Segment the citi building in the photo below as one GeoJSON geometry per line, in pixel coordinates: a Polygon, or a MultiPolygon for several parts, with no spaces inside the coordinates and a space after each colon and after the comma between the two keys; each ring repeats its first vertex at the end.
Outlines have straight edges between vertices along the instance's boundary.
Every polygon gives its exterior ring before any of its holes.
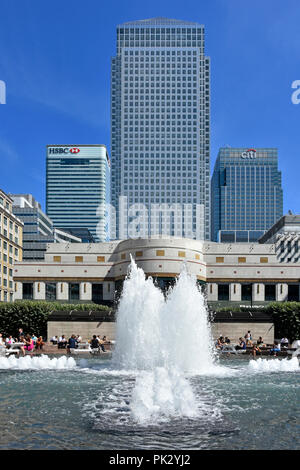
{"type": "Polygon", "coordinates": [[[276,148],[229,148],[220,148],[215,165],[211,183],[212,237],[213,241],[226,242],[255,242],[283,215],[283,193],[281,183],[281,173],[278,169],[278,152],[276,148]]]}

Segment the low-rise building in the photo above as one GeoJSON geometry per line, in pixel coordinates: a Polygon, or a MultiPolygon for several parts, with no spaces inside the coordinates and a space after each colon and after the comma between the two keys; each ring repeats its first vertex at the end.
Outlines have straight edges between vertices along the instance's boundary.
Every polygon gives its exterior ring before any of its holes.
{"type": "Polygon", "coordinates": [[[22,239],[23,225],[22,221],[13,214],[12,209],[13,200],[0,188],[0,300],[5,302],[14,300],[14,292],[13,271],[14,265],[16,261],[22,261],[22,239]]]}
{"type": "Polygon", "coordinates": [[[213,306],[242,305],[262,306],[271,301],[300,301],[300,260],[291,263],[279,260],[275,244],[243,243],[227,244],[180,238],[152,238],[146,239],[133,239],[93,244],[49,244],[44,262],[30,263],[19,263],[15,266],[14,277],[16,288],[15,299],[54,300],[65,302],[113,302],[127,274],[131,255],[147,275],[156,279],[160,287],[165,288],[179,275],[184,261],[189,272],[195,276],[199,283],[206,286],[207,301],[213,306]]]}

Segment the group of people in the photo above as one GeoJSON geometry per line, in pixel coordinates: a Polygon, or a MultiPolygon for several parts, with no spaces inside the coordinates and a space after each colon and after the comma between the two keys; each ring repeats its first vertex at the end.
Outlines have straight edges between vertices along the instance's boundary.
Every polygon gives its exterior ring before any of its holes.
{"type": "MultiPolygon", "coordinates": [[[[78,348],[78,344],[82,342],[82,337],[79,335],[72,334],[68,340],[65,335],[57,336],[53,336],[50,340],[51,343],[58,346],[58,349],[67,349],[68,352],[70,352],[70,349],[74,349],[78,348]]],[[[104,345],[110,343],[110,342],[105,335],[101,339],[100,335],[93,335],[92,339],[88,341],[92,349],[100,349],[104,352],[106,352],[104,345]]]]}
{"type": "Polygon", "coordinates": [[[8,349],[12,348],[12,344],[18,343],[18,348],[21,352],[24,357],[27,352],[31,352],[34,350],[42,350],[45,343],[44,342],[42,336],[37,337],[35,334],[31,335],[29,334],[25,334],[22,328],[19,328],[17,337],[9,336],[4,339],[2,334],[0,332],[0,346],[4,346],[8,349]]]}
{"type": "MultiPolygon", "coordinates": [[[[236,350],[245,350],[249,347],[251,347],[253,356],[256,356],[257,353],[261,354],[262,350],[260,349],[263,347],[267,347],[263,340],[261,335],[255,343],[253,340],[252,335],[249,329],[244,336],[239,338],[239,343],[235,347],[236,350]]],[[[270,355],[276,356],[276,353],[284,349],[288,348],[289,344],[288,338],[284,337],[279,341],[275,340],[273,345],[270,351],[270,355]]],[[[217,340],[215,344],[217,349],[223,349],[223,347],[231,342],[229,338],[227,337],[220,336],[217,340]]]]}

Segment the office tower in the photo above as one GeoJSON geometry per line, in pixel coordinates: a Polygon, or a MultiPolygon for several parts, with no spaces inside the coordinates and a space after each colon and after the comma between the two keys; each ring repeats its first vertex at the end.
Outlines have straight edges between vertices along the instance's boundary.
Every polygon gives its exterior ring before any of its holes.
{"type": "Polygon", "coordinates": [[[24,223],[23,234],[23,261],[34,260],[42,260],[47,249],[47,245],[50,243],[61,242],[70,243],[75,242],[79,243],[83,240],[62,230],[54,228],[53,223],[47,215],[43,211],[40,205],[31,194],[9,194],[13,202],[12,210],[14,215],[20,219],[24,223]]]}
{"type": "Polygon", "coordinates": [[[46,195],[46,212],[56,228],[61,228],[66,230],[84,228],[90,231],[95,241],[107,241],[109,236],[108,219],[105,204],[109,204],[110,186],[110,163],[106,147],[102,145],[47,145],[47,172],[46,195]]]}
{"type": "Polygon", "coordinates": [[[281,174],[278,170],[278,153],[276,148],[220,148],[216,162],[211,182],[212,206],[212,240],[223,242],[255,242],[283,215],[283,193],[281,185],[281,174]]]}
{"type": "Polygon", "coordinates": [[[0,300],[5,302],[14,300],[14,292],[13,269],[15,262],[22,261],[22,239],[23,225],[22,221],[13,214],[12,209],[12,204],[13,202],[9,195],[0,189],[0,300]]]}
{"type": "MultiPolygon", "coordinates": [[[[127,238],[128,232],[126,217],[119,217],[119,196],[126,196],[129,209],[135,204],[143,204],[148,214],[148,223],[141,222],[140,236],[164,233],[165,226],[160,215],[153,215],[150,205],[178,204],[182,210],[184,229],[182,235],[202,239],[210,239],[210,76],[210,62],[204,51],[204,27],[196,23],[162,18],[150,19],[125,23],[117,27],[117,54],[112,60],[111,87],[111,146],[112,168],[112,205],[117,209],[116,216],[117,238],[127,238]]],[[[176,221],[172,220],[170,236],[176,234],[176,221]]],[[[129,212],[129,220],[136,214],[134,210],[129,212]]]]}

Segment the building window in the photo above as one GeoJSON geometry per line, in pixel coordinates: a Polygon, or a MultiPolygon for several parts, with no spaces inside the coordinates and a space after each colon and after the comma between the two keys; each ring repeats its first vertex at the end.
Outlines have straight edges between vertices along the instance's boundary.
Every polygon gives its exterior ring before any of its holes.
{"type": "Polygon", "coordinates": [[[246,263],[246,257],[238,257],[238,263],[246,263]]]}
{"type": "Polygon", "coordinates": [[[288,287],[288,301],[292,301],[299,302],[300,298],[299,293],[299,284],[289,284],[288,287]]]}
{"type": "Polygon", "coordinates": [[[69,285],[69,300],[78,300],[80,299],[79,290],[79,284],[72,283],[70,284],[69,285]]]}
{"type": "Polygon", "coordinates": [[[242,284],[241,300],[246,301],[251,301],[252,303],[252,284],[242,284]]]}
{"type": "Polygon", "coordinates": [[[121,255],[121,259],[124,260],[126,259],[126,254],[124,253],[122,254],[121,255]]]}
{"type": "Polygon", "coordinates": [[[268,257],[260,257],[260,263],[268,263],[268,257]]]}
{"type": "Polygon", "coordinates": [[[186,257],[186,253],[183,251],[179,251],[178,253],[178,257],[184,257],[182,258],[186,257]]]}
{"type": "Polygon", "coordinates": [[[53,256],[53,261],[56,262],[61,262],[61,256],[53,256]]]}
{"type": "Polygon", "coordinates": [[[276,285],[274,284],[266,284],[265,287],[265,301],[275,301],[276,299],[276,285]]]}
{"type": "Polygon", "coordinates": [[[200,255],[199,254],[195,254],[195,259],[200,260],[200,255]]]}
{"type": "Polygon", "coordinates": [[[97,256],[97,262],[105,262],[105,257],[103,256],[97,256]]]}
{"type": "Polygon", "coordinates": [[[229,299],[229,284],[218,284],[218,300],[223,301],[228,301],[229,299]]]}
{"type": "Polygon", "coordinates": [[[216,257],[216,263],[223,263],[224,261],[224,257],[216,257]]]}
{"type": "Polygon", "coordinates": [[[55,301],[56,299],[56,283],[46,283],[45,288],[45,296],[46,300],[51,301],[55,301]]]}
{"type": "Polygon", "coordinates": [[[165,250],[156,250],[156,256],[165,256],[165,250]]]}
{"type": "Polygon", "coordinates": [[[96,303],[100,303],[103,299],[103,284],[92,284],[92,302],[96,303]]]}
{"type": "Polygon", "coordinates": [[[75,262],[78,263],[82,263],[83,261],[83,256],[75,256],[75,262]]]}
{"type": "Polygon", "coordinates": [[[141,251],[137,251],[135,254],[136,257],[140,257],[143,256],[143,252],[141,251]]]}
{"type": "Polygon", "coordinates": [[[23,283],[23,299],[26,300],[32,300],[33,298],[33,283],[23,283]]]}

